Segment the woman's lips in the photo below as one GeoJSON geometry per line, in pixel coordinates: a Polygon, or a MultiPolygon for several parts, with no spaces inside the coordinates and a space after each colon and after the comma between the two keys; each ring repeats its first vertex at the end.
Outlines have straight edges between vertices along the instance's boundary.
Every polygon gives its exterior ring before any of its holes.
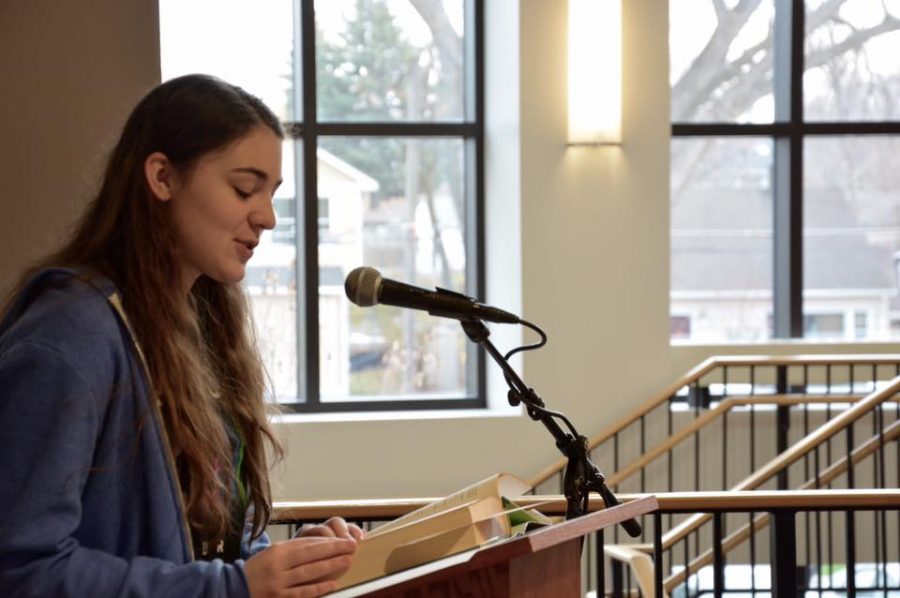
{"type": "Polygon", "coordinates": [[[248,261],[253,255],[253,250],[250,244],[240,241],[235,241],[237,245],[238,249],[238,253],[243,261],[248,261]]]}

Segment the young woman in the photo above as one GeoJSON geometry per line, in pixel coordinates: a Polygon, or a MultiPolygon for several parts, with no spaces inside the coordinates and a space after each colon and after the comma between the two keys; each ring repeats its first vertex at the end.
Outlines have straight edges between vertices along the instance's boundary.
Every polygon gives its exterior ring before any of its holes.
{"type": "Polygon", "coordinates": [[[275,226],[272,197],[281,180],[281,129],[277,118],[255,96],[209,76],[191,75],[169,81],[152,90],[134,109],[108,162],[100,189],[68,243],[26,273],[3,310],[0,338],[0,596],[315,596],[334,589],[334,579],[347,570],[361,530],[337,518],[305,529],[298,538],[270,546],[263,530],[271,511],[266,444],[279,453],[266,416],[263,374],[240,282],[262,232],[275,226]]]}

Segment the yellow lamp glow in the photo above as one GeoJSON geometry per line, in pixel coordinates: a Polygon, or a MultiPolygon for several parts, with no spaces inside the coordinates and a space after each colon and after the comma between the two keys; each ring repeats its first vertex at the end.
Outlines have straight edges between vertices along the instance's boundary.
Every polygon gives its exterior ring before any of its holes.
{"type": "Polygon", "coordinates": [[[568,0],[568,141],[570,145],[621,144],[622,76],[622,50],[621,37],[622,25],[621,0],[568,0]]]}

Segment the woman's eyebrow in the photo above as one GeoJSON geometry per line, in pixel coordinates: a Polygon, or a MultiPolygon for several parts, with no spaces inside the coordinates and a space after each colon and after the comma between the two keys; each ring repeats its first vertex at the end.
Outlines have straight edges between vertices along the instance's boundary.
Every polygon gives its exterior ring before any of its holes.
{"type": "Polygon", "coordinates": [[[263,180],[268,180],[268,175],[263,171],[259,169],[251,167],[240,167],[236,168],[232,168],[231,172],[238,173],[247,173],[252,174],[263,180]]]}
{"type": "MultiPolygon", "coordinates": [[[[231,170],[231,172],[236,173],[248,173],[254,175],[263,181],[268,181],[269,177],[265,172],[259,169],[252,167],[239,167],[231,170]]],[[[280,178],[276,183],[276,187],[280,185],[282,181],[280,178]]]]}

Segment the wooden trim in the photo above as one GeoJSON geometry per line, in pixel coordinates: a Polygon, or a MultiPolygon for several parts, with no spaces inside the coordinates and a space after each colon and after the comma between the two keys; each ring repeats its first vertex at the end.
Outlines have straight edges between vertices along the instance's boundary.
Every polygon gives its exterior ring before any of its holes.
{"type": "MultiPolygon", "coordinates": [[[[825,490],[685,492],[617,495],[621,502],[627,503],[655,495],[660,512],[742,511],[764,510],[778,508],[794,508],[806,510],[900,508],[900,489],[880,490],[825,490]]],[[[438,499],[434,498],[409,498],[405,499],[376,499],[341,501],[298,501],[274,503],[271,524],[286,524],[304,521],[315,521],[337,516],[354,521],[375,521],[398,517],[438,499]]],[[[515,502],[526,508],[537,504],[540,511],[548,515],[560,515],[566,512],[566,498],[561,495],[538,495],[522,497],[515,502]]],[[[589,511],[593,512],[605,509],[602,500],[592,500],[589,504],[589,511]]]]}
{"type": "Polygon", "coordinates": [[[656,494],[660,511],[666,513],[670,512],[674,513],[763,511],[777,509],[816,510],[842,510],[846,509],[863,510],[900,509],[900,490],[896,489],[885,490],[879,489],[853,490],[842,489],[835,490],[738,491],[712,492],[680,492],[656,494]]]}

